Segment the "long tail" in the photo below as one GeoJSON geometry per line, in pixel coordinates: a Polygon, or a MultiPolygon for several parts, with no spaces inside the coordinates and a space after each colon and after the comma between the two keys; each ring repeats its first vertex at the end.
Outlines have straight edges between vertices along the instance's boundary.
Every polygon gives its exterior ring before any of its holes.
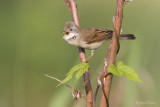
{"type": "Polygon", "coordinates": [[[125,39],[134,40],[136,37],[132,34],[121,34],[119,38],[120,39],[125,39]]]}

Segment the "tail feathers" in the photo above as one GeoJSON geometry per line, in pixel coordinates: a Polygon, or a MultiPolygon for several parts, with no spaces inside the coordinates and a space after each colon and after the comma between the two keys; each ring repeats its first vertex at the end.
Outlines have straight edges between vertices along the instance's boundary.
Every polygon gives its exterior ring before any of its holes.
{"type": "Polygon", "coordinates": [[[132,34],[121,34],[119,38],[121,39],[125,39],[134,40],[136,37],[132,34]]]}

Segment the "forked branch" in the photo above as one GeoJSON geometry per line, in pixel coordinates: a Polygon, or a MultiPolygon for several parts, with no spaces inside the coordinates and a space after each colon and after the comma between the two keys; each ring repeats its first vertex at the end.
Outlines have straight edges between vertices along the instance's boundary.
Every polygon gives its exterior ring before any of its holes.
{"type": "MultiPolygon", "coordinates": [[[[82,97],[85,101],[86,99],[86,97],[82,95],[79,91],[74,89],[74,88],[69,85],[65,83],[64,84],[65,86],[71,89],[76,93],[80,95],[80,97],[82,97]]],[[[45,75],[45,76],[55,80],[61,83],[62,81],[54,77],[50,76],[46,74],[45,75]]]]}

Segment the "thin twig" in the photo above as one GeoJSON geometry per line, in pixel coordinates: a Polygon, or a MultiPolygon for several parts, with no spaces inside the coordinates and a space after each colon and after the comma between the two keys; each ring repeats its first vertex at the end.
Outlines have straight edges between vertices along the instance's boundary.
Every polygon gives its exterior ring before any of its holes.
{"type": "MultiPolygon", "coordinates": [[[[109,59],[109,61],[107,69],[104,70],[108,72],[107,73],[106,75],[110,72],[108,71],[107,70],[110,64],[114,64],[115,63],[117,48],[119,44],[118,45],[119,41],[118,43],[119,39],[118,41],[119,38],[118,38],[120,34],[120,32],[123,16],[123,10],[124,0],[117,0],[117,4],[116,13],[114,17],[113,23],[114,25],[114,36],[112,38],[112,44],[109,45],[112,45],[110,54],[109,59]]],[[[104,90],[107,97],[107,101],[109,98],[110,91],[112,79],[112,76],[114,75],[110,74],[112,75],[108,75],[105,80],[104,86],[104,90]]],[[[100,107],[104,107],[108,106],[106,104],[106,99],[104,95],[104,92],[102,95],[100,107]]]]}
{"type": "Polygon", "coordinates": [[[101,86],[97,84],[96,90],[94,95],[93,106],[94,107],[96,101],[97,95],[100,87],[101,86]]]}
{"type": "MultiPolygon", "coordinates": [[[[87,103],[87,107],[93,107],[93,94],[91,85],[89,75],[89,70],[85,71],[85,72],[83,76],[85,89],[86,91],[87,103]]],[[[67,5],[69,8],[72,14],[73,21],[74,21],[77,26],[80,26],[78,17],[77,6],[75,2],[75,0],[65,0],[67,5]]],[[[86,61],[85,52],[86,51],[82,48],[79,48],[79,54],[81,61],[86,61]]]]}
{"type": "MultiPolygon", "coordinates": [[[[45,75],[45,76],[53,79],[61,83],[62,81],[54,77],[50,76],[46,74],[45,75]]],[[[64,85],[66,85],[65,82],[64,85]]],[[[68,86],[67,85],[67,87],[68,87],[68,86]]],[[[69,87],[70,89],[70,86],[69,87]]]]}
{"type": "MultiPolygon", "coordinates": [[[[71,89],[75,92],[81,96],[79,97],[81,97],[85,100],[87,100],[86,97],[82,95],[79,91],[74,89],[74,88],[69,85],[65,83],[63,83],[64,85],[71,89]]],[[[45,76],[55,80],[61,83],[62,81],[52,76],[50,76],[46,74],[45,75],[45,76]]]]}

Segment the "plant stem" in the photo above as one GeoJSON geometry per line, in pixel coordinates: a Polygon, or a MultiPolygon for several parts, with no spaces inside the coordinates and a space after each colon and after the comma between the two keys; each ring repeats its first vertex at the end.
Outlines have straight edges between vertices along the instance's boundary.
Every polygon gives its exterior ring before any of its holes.
{"type": "MultiPolygon", "coordinates": [[[[107,74],[106,75],[109,73],[108,68],[110,65],[111,64],[115,64],[116,56],[117,49],[119,41],[118,36],[119,38],[121,27],[123,16],[123,10],[124,0],[117,0],[116,14],[115,15],[113,20],[114,28],[114,36],[112,38],[112,44],[109,45],[111,45],[111,49],[109,59],[108,66],[106,70],[107,74]]],[[[106,77],[104,85],[104,89],[105,93],[102,94],[101,100],[100,107],[107,107],[106,102],[105,95],[103,94],[106,94],[108,100],[109,98],[109,97],[111,85],[113,75],[112,74],[107,76],[106,77]]]]}
{"type": "MultiPolygon", "coordinates": [[[[85,89],[86,91],[87,105],[87,107],[93,107],[93,93],[90,81],[89,74],[89,70],[85,71],[85,72],[83,76],[85,89]]],[[[77,26],[80,26],[78,17],[77,6],[75,2],[75,0],[65,0],[67,5],[69,8],[72,14],[73,21],[74,21],[77,26]]],[[[86,51],[82,48],[79,48],[79,54],[81,61],[86,61],[85,52],[86,51]]]]}

